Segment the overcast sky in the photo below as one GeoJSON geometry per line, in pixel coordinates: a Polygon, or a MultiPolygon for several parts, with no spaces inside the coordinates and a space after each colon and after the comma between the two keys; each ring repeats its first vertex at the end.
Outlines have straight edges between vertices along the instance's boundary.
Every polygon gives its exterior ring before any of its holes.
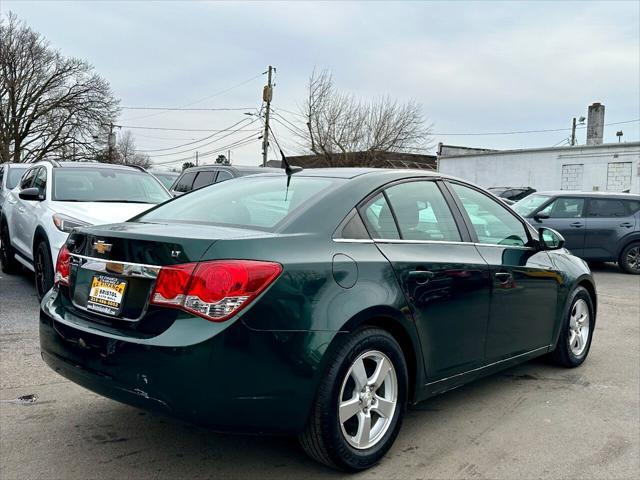
{"type": "MultiPolygon", "coordinates": [[[[259,108],[264,77],[260,75],[270,63],[277,68],[273,107],[294,125],[299,119],[293,114],[303,102],[306,82],[314,66],[331,69],[337,87],[366,99],[387,95],[401,100],[416,99],[435,132],[434,142],[499,149],[552,146],[569,136],[569,131],[506,135],[447,135],[454,134],[570,128],[572,116],[586,116],[588,104],[601,101],[606,107],[605,124],[640,119],[640,2],[417,2],[395,3],[237,2],[34,2],[2,0],[0,8],[17,14],[65,54],[88,59],[111,84],[123,107],[259,108]],[[224,91],[250,79],[246,84],[224,91]]],[[[216,157],[212,151],[251,136],[260,124],[241,112],[155,112],[123,109],[119,123],[126,126],[192,129],[223,129],[244,119],[243,130],[198,149],[212,152],[209,161],[216,157]]],[[[208,135],[203,132],[134,129],[139,149],[164,149],[208,135]]],[[[640,122],[605,126],[605,142],[617,142],[616,131],[623,129],[626,142],[640,140],[640,122]]],[[[232,162],[242,164],[260,163],[260,140],[249,144],[232,150],[232,162]]],[[[292,134],[282,124],[274,123],[274,130],[289,151],[296,152],[292,134]]],[[[156,163],[179,159],[192,154],[187,146],[153,158],[156,163]]],[[[585,129],[578,133],[579,143],[585,142],[585,129]]]]}

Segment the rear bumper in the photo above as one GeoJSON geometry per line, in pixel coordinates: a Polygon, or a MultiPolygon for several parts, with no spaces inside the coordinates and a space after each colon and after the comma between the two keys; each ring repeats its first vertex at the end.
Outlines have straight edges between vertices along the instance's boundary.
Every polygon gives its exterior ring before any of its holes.
{"type": "Polygon", "coordinates": [[[155,345],[149,340],[119,338],[96,328],[92,331],[83,320],[64,310],[56,301],[57,292],[53,289],[42,302],[39,327],[42,357],[51,368],[71,381],[108,398],[144,409],[167,413],[223,431],[281,433],[297,433],[303,429],[314,398],[324,353],[335,332],[290,332],[254,331],[238,321],[203,341],[195,334],[198,343],[179,345],[155,345]]]}

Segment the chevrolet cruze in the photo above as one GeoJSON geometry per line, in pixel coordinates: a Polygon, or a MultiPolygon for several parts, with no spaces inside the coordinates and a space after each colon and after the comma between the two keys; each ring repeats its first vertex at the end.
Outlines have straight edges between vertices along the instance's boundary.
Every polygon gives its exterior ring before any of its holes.
{"type": "Polygon", "coordinates": [[[166,412],[222,430],[297,435],[304,450],[313,458],[332,467],[350,471],[364,470],[379,461],[392,445],[400,429],[407,405],[540,355],[549,355],[559,366],[578,367],[587,357],[596,320],[596,289],[587,265],[564,249],[562,237],[550,228],[535,229],[489,193],[463,181],[422,171],[361,169],[317,169],[286,176],[266,174],[246,177],[200,189],[160,205],[123,223],[75,229],[58,255],[54,286],[41,305],[40,337],[43,360],[58,373],[99,394],[134,406],[166,412]]]}

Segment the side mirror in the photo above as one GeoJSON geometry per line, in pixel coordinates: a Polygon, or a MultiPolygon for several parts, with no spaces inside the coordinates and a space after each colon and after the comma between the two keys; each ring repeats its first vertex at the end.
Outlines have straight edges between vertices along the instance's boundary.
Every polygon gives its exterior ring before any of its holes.
{"type": "Polygon", "coordinates": [[[538,229],[539,239],[538,240],[541,250],[555,250],[563,248],[565,243],[565,239],[560,233],[553,229],[545,227],[542,227],[538,229]]]}
{"type": "Polygon", "coordinates": [[[18,194],[20,198],[24,200],[35,201],[41,201],[45,199],[44,193],[39,189],[35,187],[30,187],[32,188],[28,188],[21,190],[18,194]]]}
{"type": "Polygon", "coordinates": [[[537,221],[539,221],[543,219],[547,219],[551,217],[550,216],[549,213],[545,212],[537,212],[539,213],[535,214],[533,218],[537,221]]]}

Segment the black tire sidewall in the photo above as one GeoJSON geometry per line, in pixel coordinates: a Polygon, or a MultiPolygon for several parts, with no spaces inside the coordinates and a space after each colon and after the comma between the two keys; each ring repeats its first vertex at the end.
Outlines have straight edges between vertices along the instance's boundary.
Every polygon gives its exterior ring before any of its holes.
{"type": "Polygon", "coordinates": [[[576,367],[582,364],[586,359],[589,353],[592,341],[596,323],[595,312],[592,299],[588,291],[582,287],[578,287],[573,293],[570,299],[569,306],[565,315],[563,326],[559,337],[556,352],[559,362],[568,367],[576,367]],[[570,331],[570,320],[571,312],[575,303],[580,299],[585,301],[589,310],[589,335],[587,340],[587,344],[583,352],[578,357],[573,353],[569,345],[570,331]]]}
{"type": "Polygon", "coordinates": [[[407,368],[402,350],[393,337],[381,329],[366,329],[357,333],[349,343],[339,352],[337,360],[339,367],[331,371],[327,381],[332,382],[331,388],[327,389],[328,395],[323,400],[325,411],[325,434],[331,457],[338,467],[350,471],[358,471],[366,469],[378,462],[386,453],[392,445],[399,431],[406,411],[407,397],[407,368]],[[398,401],[392,422],[384,436],[375,446],[365,450],[358,450],[353,447],[344,439],[339,421],[338,410],[339,398],[343,380],[352,364],[363,352],[376,350],[385,354],[394,365],[398,384],[398,401]]]}
{"type": "Polygon", "coordinates": [[[41,300],[49,289],[53,286],[54,275],[52,262],[52,258],[48,241],[45,239],[41,239],[38,243],[34,253],[34,270],[36,270],[35,281],[36,292],[39,300],[41,300]],[[44,271],[42,272],[48,286],[43,293],[41,292],[38,285],[37,258],[42,252],[44,259],[44,271]]]}
{"type": "Polygon", "coordinates": [[[11,245],[8,231],[8,227],[4,218],[0,224],[0,261],[3,273],[15,273],[18,267],[18,263],[13,256],[13,250],[11,245]]]}
{"type": "Polygon", "coordinates": [[[633,241],[624,247],[621,253],[619,258],[618,263],[621,268],[625,273],[639,275],[640,271],[635,271],[631,269],[628,265],[626,260],[628,251],[632,248],[640,246],[640,241],[633,241]]]}

